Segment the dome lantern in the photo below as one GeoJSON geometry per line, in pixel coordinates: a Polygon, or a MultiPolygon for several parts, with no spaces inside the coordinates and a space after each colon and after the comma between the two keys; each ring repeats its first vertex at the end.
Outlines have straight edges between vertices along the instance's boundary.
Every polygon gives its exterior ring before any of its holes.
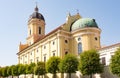
{"type": "Polygon", "coordinates": [[[39,10],[37,6],[35,8],[35,12],[39,12],[37,11],[39,10]]]}
{"type": "Polygon", "coordinates": [[[29,20],[36,18],[41,20],[45,21],[44,16],[40,13],[38,12],[39,10],[37,6],[36,6],[33,13],[32,12],[32,16],[31,14],[29,20]]]}

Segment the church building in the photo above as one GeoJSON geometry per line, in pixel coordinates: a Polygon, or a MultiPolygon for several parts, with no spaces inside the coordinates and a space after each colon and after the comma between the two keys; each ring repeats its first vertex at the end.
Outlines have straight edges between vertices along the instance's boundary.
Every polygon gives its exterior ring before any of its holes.
{"type": "MultiPolygon", "coordinates": [[[[34,62],[36,63],[40,61],[46,62],[49,58],[53,56],[57,56],[61,58],[63,58],[66,54],[70,53],[75,55],[78,56],[83,51],[93,49],[100,49],[101,47],[100,42],[100,38],[101,30],[98,26],[95,19],[91,18],[82,18],[79,13],[72,15],[69,13],[65,19],[66,19],[66,21],[58,27],[58,26],[56,26],[57,28],[53,30],[47,34],[45,34],[46,23],[45,20],[44,16],[40,13],[38,7],[36,6],[33,13],[30,16],[28,22],[28,32],[25,33],[28,33],[28,37],[26,39],[26,43],[24,44],[20,43],[19,46],[19,52],[17,53],[18,57],[18,62],[22,64],[31,64],[29,63],[34,62]]],[[[57,19],[56,20],[57,22],[57,19]]]]}

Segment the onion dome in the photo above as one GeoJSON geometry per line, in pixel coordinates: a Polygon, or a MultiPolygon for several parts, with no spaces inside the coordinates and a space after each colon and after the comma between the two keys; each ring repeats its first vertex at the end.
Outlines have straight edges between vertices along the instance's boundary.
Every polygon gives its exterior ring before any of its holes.
{"type": "Polygon", "coordinates": [[[34,10],[36,11],[31,14],[33,15],[30,15],[30,19],[36,18],[41,20],[45,21],[45,20],[42,14],[38,12],[39,10],[37,6],[36,6],[34,10]]]}
{"type": "Polygon", "coordinates": [[[98,26],[95,20],[96,19],[86,18],[82,18],[80,19],[79,19],[73,23],[71,27],[71,31],[82,28],[91,27],[99,28],[98,27],[98,26]]]}

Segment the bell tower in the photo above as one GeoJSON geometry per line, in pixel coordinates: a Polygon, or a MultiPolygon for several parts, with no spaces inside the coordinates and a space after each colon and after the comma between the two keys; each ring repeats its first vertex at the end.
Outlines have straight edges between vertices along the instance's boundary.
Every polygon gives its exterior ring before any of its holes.
{"type": "Polygon", "coordinates": [[[38,12],[40,11],[39,10],[37,6],[36,6],[33,13],[32,12],[32,16],[31,14],[30,17],[28,21],[28,31],[27,44],[30,45],[36,42],[36,40],[37,40],[45,36],[45,20],[42,14],[38,12]]]}

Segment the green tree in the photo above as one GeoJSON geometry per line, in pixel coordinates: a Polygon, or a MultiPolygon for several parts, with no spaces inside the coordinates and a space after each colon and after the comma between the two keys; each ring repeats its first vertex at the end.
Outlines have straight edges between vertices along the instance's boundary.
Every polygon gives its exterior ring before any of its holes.
{"type": "Polygon", "coordinates": [[[17,65],[12,65],[12,76],[16,76],[15,74],[16,70],[15,72],[15,66],[17,65]]]}
{"type": "Polygon", "coordinates": [[[85,75],[90,75],[90,78],[92,78],[92,74],[98,73],[102,73],[103,69],[103,67],[101,63],[100,62],[99,54],[98,54],[96,50],[90,50],[88,51],[82,52],[80,55],[79,69],[82,74],[85,75]]]}
{"type": "Polygon", "coordinates": [[[35,63],[31,63],[31,64],[26,66],[26,74],[32,74],[32,78],[34,78],[34,69],[36,65],[35,63]]]}
{"type": "Polygon", "coordinates": [[[18,69],[18,65],[13,65],[12,72],[13,77],[14,76],[18,76],[18,78],[19,78],[18,69]]]}
{"type": "Polygon", "coordinates": [[[60,62],[60,58],[58,57],[54,57],[56,56],[52,57],[48,60],[46,64],[46,68],[47,72],[52,73],[53,74],[53,78],[56,78],[56,74],[59,70],[59,66],[58,68],[60,62]]]}
{"type": "Polygon", "coordinates": [[[7,73],[10,77],[11,75],[12,77],[13,78],[12,71],[13,65],[11,66],[9,66],[7,72],[7,73]]]}
{"type": "Polygon", "coordinates": [[[18,69],[19,75],[24,74],[25,74],[25,78],[26,78],[26,65],[20,64],[19,63],[19,68],[18,69]]]}
{"type": "Polygon", "coordinates": [[[1,77],[4,77],[4,73],[3,72],[5,67],[1,67],[0,69],[0,73],[1,77]]]}
{"type": "MultiPolygon", "coordinates": [[[[34,71],[35,75],[38,75],[38,78],[39,78],[40,75],[44,75],[46,73],[45,68],[45,63],[43,62],[38,62],[36,66],[35,67],[34,71]]],[[[43,78],[43,76],[41,77],[43,78]]]]}
{"type": "Polygon", "coordinates": [[[26,72],[25,70],[26,74],[31,74],[30,71],[30,65],[27,64],[26,67],[26,72]]]}
{"type": "Polygon", "coordinates": [[[0,78],[2,77],[2,67],[0,67],[0,78]]]}
{"type": "Polygon", "coordinates": [[[25,76],[25,78],[26,78],[27,70],[26,72],[27,68],[27,64],[23,65],[23,73],[25,76]]]}
{"type": "Polygon", "coordinates": [[[69,78],[71,78],[71,73],[75,73],[77,71],[79,62],[78,61],[77,57],[71,54],[67,54],[62,60],[60,63],[59,67],[61,72],[64,73],[69,73],[69,78]]]}
{"type": "Polygon", "coordinates": [[[4,67],[2,69],[2,76],[4,77],[8,77],[7,70],[8,70],[8,66],[4,67]]]}
{"type": "Polygon", "coordinates": [[[12,70],[12,75],[14,76],[18,76],[18,77],[19,78],[20,73],[21,75],[20,66],[21,68],[21,64],[16,64],[18,65],[13,65],[12,70]]]}
{"type": "Polygon", "coordinates": [[[120,78],[120,48],[119,48],[112,57],[111,60],[109,67],[110,67],[110,71],[114,74],[119,76],[120,78]]]}
{"type": "Polygon", "coordinates": [[[4,78],[4,68],[6,67],[2,67],[1,70],[1,76],[4,78]]]}

